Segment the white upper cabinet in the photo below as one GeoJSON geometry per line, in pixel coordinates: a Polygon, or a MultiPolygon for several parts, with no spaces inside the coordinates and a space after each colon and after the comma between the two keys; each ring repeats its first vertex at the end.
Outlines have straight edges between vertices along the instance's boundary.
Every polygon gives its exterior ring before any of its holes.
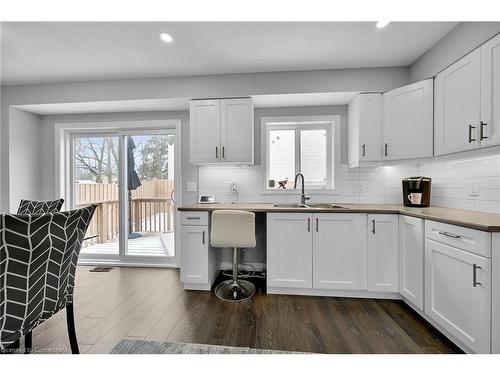
{"type": "Polygon", "coordinates": [[[253,164],[254,158],[254,115],[252,98],[238,98],[236,99],[222,99],[192,100],[190,104],[190,159],[192,164],[230,163],[253,164]]]}
{"type": "Polygon", "coordinates": [[[368,215],[368,258],[367,272],[368,286],[368,291],[379,292],[398,292],[398,215],[385,215],[380,214],[376,215],[368,215]]]}
{"type": "Polygon", "coordinates": [[[433,79],[428,79],[413,84],[392,90],[383,94],[383,156],[384,160],[391,160],[430,157],[433,155],[433,79]]]}
{"type": "Polygon", "coordinates": [[[481,112],[481,58],[480,49],[476,49],[437,75],[435,81],[435,122],[434,133],[435,155],[440,155],[473,149],[479,147],[481,112]]]}
{"type": "Polygon", "coordinates": [[[349,167],[358,167],[360,162],[382,161],[382,94],[378,93],[372,93],[370,94],[361,94],[355,97],[348,106],[348,159],[349,167]]]}
{"type": "Polygon", "coordinates": [[[213,100],[195,100],[190,102],[190,159],[192,164],[214,163],[219,161],[220,151],[220,120],[221,116],[220,112],[221,104],[221,100],[215,99],[213,100]]]}
{"type": "Polygon", "coordinates": [[[313,287],[319,289],[352,290],[366,290],[366,236],[362,235],[366,227],[366,214],[336,214],[324,213],[324,214],[313,214],[313,287]]]}
{"type": "Polygon", "coordinates": [[[481,128],[479,132],[479,136],[481,143],[481,147],[490,146],[500,144],[500,35],[498,35],[481,46],[481,128]]]}
{"type": "Polygon", "coordinates": [[[400,215],[399,220],[399,293],[422,312],[424,308],[424,219],[400,215]]]}
{"type": "Polygon", "coordinates": [[[251,97],[241,99],[221,99],[221,158],[223,162],[238,163],[244,163],[253,164],[254,156],[254,110],[251,97]]]}

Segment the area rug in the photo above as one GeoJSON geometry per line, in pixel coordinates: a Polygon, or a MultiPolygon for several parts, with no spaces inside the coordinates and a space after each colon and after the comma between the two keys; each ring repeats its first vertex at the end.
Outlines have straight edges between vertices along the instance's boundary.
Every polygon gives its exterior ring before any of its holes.
{"type": "Polygon", "coordinates": [[[210,345],[185,343],[165,342],[160,342],[141,340],[123,339],[111,350],[110,354],[297,354],[302,352],[279,351],[275,350],[258,349],[246,347],[237,347],[210,345]]]}

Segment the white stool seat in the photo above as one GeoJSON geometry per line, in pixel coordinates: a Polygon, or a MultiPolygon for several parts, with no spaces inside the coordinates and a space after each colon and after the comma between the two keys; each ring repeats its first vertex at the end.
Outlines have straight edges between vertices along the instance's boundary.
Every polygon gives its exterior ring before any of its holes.
{"type": "Polygon", "coordinates": [[[216,296],[225,301],[235,302],[249,300],[255,293],[255,285],[249,281],[239,279],[238,262],[238,248],[256,248],[255,223],[255,214],[251,212],[236,210],[216,210],[212,212],[211,231],[211,243],[212,247],[226,248],[229,247],[233,248],[233,261],[232,280],[227,280],[223,281],[215,287],[214,292],[216,296]]]}
{"type": "Polygon", "coordinates": [[[212,212],[211,235],[211,245],[214,247],[222,247],[255,248],[256,244],[255,229],[255,214],[251,212],[236,210],[216,210],[212,212]]]}

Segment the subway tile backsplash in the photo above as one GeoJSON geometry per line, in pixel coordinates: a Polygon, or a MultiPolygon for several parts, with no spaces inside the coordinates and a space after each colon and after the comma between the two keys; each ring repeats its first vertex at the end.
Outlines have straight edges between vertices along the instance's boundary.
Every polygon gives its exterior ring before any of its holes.
{"type": "MultiPolygon", "coordinates": [[[[364,203],[400,203],[402,199],[401,186],[401,178],[409,176],[424,175],[432,178],[432,205],[438,206],[490,212],[500,214],[500,154],[493,155],[457,156],[448,157],[441,159],[420,160],[412,163],[389,166],[365,166],[351,170],[344,164],[337,173],[334,192],[310,193],[313,202],[364,203]]],[[[245,202],[298,202],[298,192],[291,190],[282,195],[265,193],[264,184],[265,178],[262,166],[200,166],[199,171],[199,194],[214,194],[218,202],[230,202],[238,200],[238,196],[231,192],[231,182],[236,182],[239,186],[239,200],[245,202]]]]}

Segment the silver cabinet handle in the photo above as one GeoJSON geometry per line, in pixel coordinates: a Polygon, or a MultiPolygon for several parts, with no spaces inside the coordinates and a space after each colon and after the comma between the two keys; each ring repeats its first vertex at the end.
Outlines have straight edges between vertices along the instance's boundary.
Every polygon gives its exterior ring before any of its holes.
{"type": "Polygon", "coordinates": [[[219,159],[219,155],[218,146],[215,147],[216,153],[216,159],[219,159]]]}
{"type": "Polygon", "coordinates": [[[202,234],[202,244],[205,244],[205,232],[203,229],[202,234]]]}
{"type": "Polygon", "coordinates": [[[222,148],[222,159],[225,159],[225,147],[224,146],[220,147],[222,148]]]}
{"type": "Polygon", "coordinates": [[[469,125],[469,130],[468,134],[469,140],[468,138],[468,143],[472,143],[473,142],[477,140],[474,138],[472,138],[472,130],[475,129],[475,126],[469,125]]]}
{"type": "Polygon", "coordinates": [[[461,239],[461,236],[442,231],[437,232],[441,235],[442,235],[456,239],[461,239]]]}
{"type": "Polygon", "coordinates": [[[487,126],[487,123],[482,121],[480,123],[480,140],[483,140],[489,138],[486,136],[484,136],[484,126],[487,126]]]}
{"type": "Polygon", "coordinates": [[[311,224],[310,219],[309,217],[307,220],[307,231],[310,232],[311,228],[311,224]]]}
{"type": "Polygon", "coordinates": [[[384,145],[384,155],[387,156],[388,156],[388,145],[386,142],[384,145]]]}
{"type": "Polygon", "coordinates": [[[376,232],[376,223],[375,219],[372,219],[372,233],[375,234],[376,232]]]}
{"type": "Polygon", "coordinates": [[[473,287],[481,286],[482,284],[478,282],[477,281],[477,269],[482,269],[481,267],[476,265],[477,264],[473,264],[473,287]]]}
{"type": "Polygon", "coordinates": [[[186,217],[187,220],[199,220],[202,218],[198,217],[186,217]]]}
{"type": "Polygon", "coordinates": [[[319,232],[319,220],[320,219],[316,218],[316,232],[319,232]]]}
{"type": "Polygon", "coordinates": [[[362,144],[362,156],[365,157],[366,155],[366,144],[362,144]]]}

